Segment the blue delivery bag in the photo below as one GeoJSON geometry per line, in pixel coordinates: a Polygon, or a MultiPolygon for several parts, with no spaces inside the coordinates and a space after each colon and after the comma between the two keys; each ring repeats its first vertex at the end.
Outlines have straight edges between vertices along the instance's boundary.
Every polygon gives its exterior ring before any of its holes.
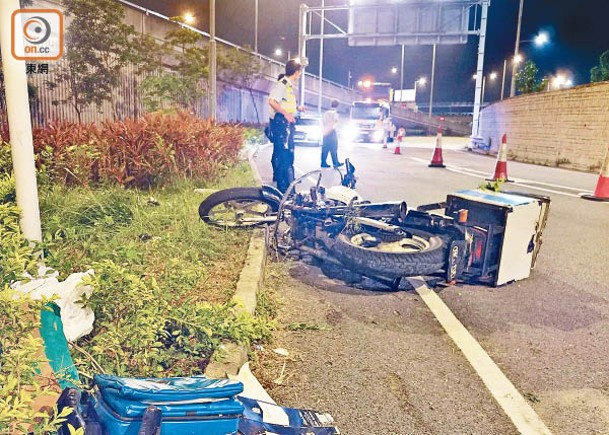
{"type": "Polygon", "coordinates": [[[242,404],[236,399],[236,395],[244,391],[241,382],[221,379],[210,379],[204,376],[169,378],[125,378],[109,375],[94,375],[94,391],[89,400],[89,407],[96,415],[96,419],[101,423],[104,433],[115,435],[137,435],[141,428],[144,415],[148,407],[156,407],[161,413],[161,433],[180,435],[195,434],[221,435],[237,433],[239,420],[244,409],[242,404]]]}

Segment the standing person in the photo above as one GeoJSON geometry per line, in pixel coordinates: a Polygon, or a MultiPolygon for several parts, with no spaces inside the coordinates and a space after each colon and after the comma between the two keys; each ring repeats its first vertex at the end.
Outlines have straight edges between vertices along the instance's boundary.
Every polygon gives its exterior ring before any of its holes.
{"type": "Polygon", "coordinates": [[[338,121],[338,114],[336,109],[339,103],[337,100],[332,100],[330,109],[325,112],[322,119],[323,133],[323,141],[321,155],[321,168],[330,168],[327,162],[327,156],[330,152],[334,168],[337,168],[343,165],[344,163],[339,162],[337,155],[338,140],[336,128],[338,121]]]}
{"type": "Polygon", "coordinates": [[[270,119],[269,123],[273,145],[273,154],[271,160],[273,171],[273,177],[277,184],[277,188],[284,193],[294,179],[294,134],[295,116],[298,111],[304,111],[304,107],[297,105],[293,88],[302,73],[302,65],[296,58],[287,62],[285,66],[285,74],[281,74],[272,89],[268,99],[270,119]]]}

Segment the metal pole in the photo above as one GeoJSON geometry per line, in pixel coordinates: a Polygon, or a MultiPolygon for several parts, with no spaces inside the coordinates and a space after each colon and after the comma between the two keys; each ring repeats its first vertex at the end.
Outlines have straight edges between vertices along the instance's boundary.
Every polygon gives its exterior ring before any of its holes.
{"type": "Polygon", "coordinates": [[[298,50],[301,61],[304,62],[301,77],[299,89],[300,93],[300,105],[305,105],[305,72],[307,60],[306,57],[306,46],[307,38],[305,32],[307,28],[307,8],[308,10],[307,4],[301,3],[299,11],[299,48],[298,50]]]}
{"type": "Polygon", "coordinates": [[[215,34],[215,0],[210,0],[210,70],[209,85],[210,89],[209,98],[209,115],[211,119],[216,119],[217,93],[216,85],[217,75],[217,58],[215,34]]]}
{"type": "Polygon", "coordinates": [[[347,86],[350,90],[351,86],[351,81],[352,75],[350,70],[348,70],[348,81],[347,86]]]}
{"type": "Polygon", "coordinates": [[[512,70],[510,90],[510,97],[515,97],[515,79],[517,64],[515,60],[519,53],[520,36],[522,17],[524,0],[520,0],[519,10],[518,17],[516,38],[515,42],[514,57],[512,64],[512,70]]]}
{"type": "MultiPolygon", "coordinates": [[[[476,82],[473,117],[472,124],[472,138],[478,137],[479,133],[479,127],[480,109],[483,74],[484,55],[487,23],[488,19],[488,8],[490,5],[490,0],[484,0],[481,7],[482,9],[481,13],[480,30],[477,65],[476,82]]],[[[471,149],[471,142],[468,148],[471,149]]]]}
{"type": "Polygon", "coordinates": [[[484,102],[485,90],[486,77],[483,77],[482,84],[481,101],[481,106],[484,106],[484,102]]]}
{"type": "MultiPolygon", "coordinates": [[[[323,34],[324,36],[325,13],[322,8],[321,15],[320,31],[321,37],[320,41],[319,62],[319,86],[317,112],[321,113],[322,106],[323,90],[323,61],[324,43],[323,34]]],[[[325,0],[321,0],[321,7],[324,8],[325,6],[325,0]]]]}
{"type": "MultiPolygon", "coordinates": [[[[20,226],[24,237],[31,241],[42,241],[42,236],[34,154],[30,111],[27,84],[25,61],[15,59],[11,54],[11,18],[14,11],[20,9],[19,0],[1,0],[0,5],[0,49],[3,55],[3,67],[7,110],[14,175],[15,181],[17,206],[21,209],[20,226]]],[[[16,38],[15,44],[23,44],[22,38],[16,38]]]]}
{"type": "Polygon", "coordinates": [[[434,83],[435,77],[435,71],[436,55],[437,45],[433,43],[432,60],[432,66],[431,77],[430,92],[429,109],[428,116],[430,117],[432,116],[433,100],[434,83]]]}
{"type": "Polygon", "coordinates": [[[400,91],[403,91],[404,87],[404,69],[405,51],[405,47],[402,43],[401,50],[401,66],[400,70],[401,74],[400,85],[400,91]]]}
{"type": "Polygon", "coordinates": [[[254,47],[254,52],[258,54],[258,36],[259,28],[258,30],[259,22],[259,0],[255,0],[255,26],[254,47]]]}
{"type": "Polygon", "coordinates": [[[505,99],[504,98],[505,80],[507,69],[507,59],[504,60],[503,71],[502,79],[501,96],[501,100],[505,99]]]}

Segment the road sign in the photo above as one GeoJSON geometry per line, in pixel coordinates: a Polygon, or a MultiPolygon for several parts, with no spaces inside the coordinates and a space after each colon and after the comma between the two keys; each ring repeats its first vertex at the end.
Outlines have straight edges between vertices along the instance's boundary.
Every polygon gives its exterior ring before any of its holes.
{"type": "Polygon", "coordinates": [[[480,2],[469,0],[436,0],[432,2],[419,0],[407,0],[399,2],[392,0],[350,0],[348,31],[348,42],[350,46],[418,45],[447,44],[466,44],[468,35],[472,33],[469,29],[470,8],[480,2]]]}

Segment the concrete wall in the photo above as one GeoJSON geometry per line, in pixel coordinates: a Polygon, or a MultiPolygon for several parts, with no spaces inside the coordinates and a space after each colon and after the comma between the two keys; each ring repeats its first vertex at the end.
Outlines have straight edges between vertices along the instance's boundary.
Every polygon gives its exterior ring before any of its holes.
{"type": "Polygon", "coordinates": [[[490,142],[490,153],[496,153],[503,134],[507,134],[508,158],[513,160],[593,172],[599,171],[609,144],[609,82],[601,82],[567,89],[523,95],[490,105],[481,112],[480,127],[480,135],[488,146],[490,142]]]}

